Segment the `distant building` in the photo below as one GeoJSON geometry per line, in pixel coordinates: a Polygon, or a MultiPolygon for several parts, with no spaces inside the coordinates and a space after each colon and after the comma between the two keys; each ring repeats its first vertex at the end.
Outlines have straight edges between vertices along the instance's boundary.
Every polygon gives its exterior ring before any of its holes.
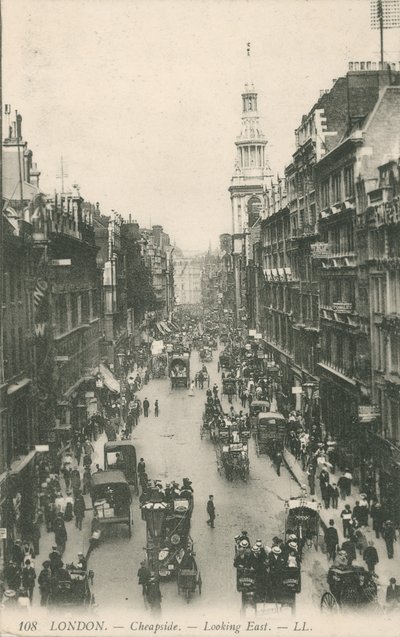
{"type": "Polygon", "coordinates": [[[175,247],[174,260],[174,281],[175,299],[176,305],[187,305],[200,304],[202,300],[201,286],[202,270],[203,265],[201,256],[198,254],[190,255],[186,255],[179,249],[175,247]]]}

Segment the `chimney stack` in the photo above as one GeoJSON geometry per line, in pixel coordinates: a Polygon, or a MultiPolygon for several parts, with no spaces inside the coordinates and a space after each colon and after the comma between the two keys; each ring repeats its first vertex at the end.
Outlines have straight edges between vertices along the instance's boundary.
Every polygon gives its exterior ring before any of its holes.
{"type": "Polygon", "coordinates": [[[19,140],[22,139],[22,116],[19,114],[17,114],[16,123],[16,129],[17,137],[19,140]]]}

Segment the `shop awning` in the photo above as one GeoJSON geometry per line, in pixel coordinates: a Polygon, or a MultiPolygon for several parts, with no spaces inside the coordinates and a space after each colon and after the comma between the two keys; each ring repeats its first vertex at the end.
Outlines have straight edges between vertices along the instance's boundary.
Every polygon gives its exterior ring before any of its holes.
{"type": "Polygon", "coordinates": [[[25,378],[10,384],[7,389],[7,394],[10,395],[14,394],[14,393],[30,384],[31,383],[31,379],[25,377],[25,378]]]}
{"type": "Polygon", "coordinates": [[[114,374],[102,363],[100,363],[100,373],[103,378],[104,383],[108,388],[111,392],[120,393],[120,385],[119,381],[115,378],[114,374]]]}
{"type": "Polygon", "coordinates": [[[28,454],[17,460],[11,463],[10,471],[11,475],[15,475],[17,474],[30,463],[37,453],[36,450],[31,450],[28,454]]]}
{"type": "Polygon", "coordinates": [[[158,322],[157,324],[157,328],[159,331],[163,336],[169,333],[170,331],[169,329],[164,322],[158,322]]]}

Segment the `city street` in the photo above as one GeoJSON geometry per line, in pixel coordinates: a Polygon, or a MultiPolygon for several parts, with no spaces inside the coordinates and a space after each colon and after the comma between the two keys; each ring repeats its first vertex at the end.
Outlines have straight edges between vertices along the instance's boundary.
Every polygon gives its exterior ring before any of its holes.
{"type": "MultiPolygon", "coordinates": [[[[215,449],[208,437],[200,438],[200,425],[206,392],[195,388],[194,398],[184,388],[171,391],[169,380],[151,380],[140,392],[141,399],[148,398],[152,407],[148,419],[142,416],[133,436],[138,457],[144,457],[149,477],[162,480],[163,484],[172,480],[180,481],[188,476],[193,482],[195,504],[192,519],[191,534],[203,582],[202,596],[195,595],[190,602],[191,611],[200,612],[207,609],[226,607],[232,609],[240,609],[241,597],[236,591],[236,573],[233,567],[234,536],[244,529],[253,541],[260,537],[267,545],[275,535],[282,536],[284,529],[284,499],[299,494],[299,488],[283,467],[279,478],[266,455],[257,458],[254,442],[250,440],[250,478],[247,484],[237,480],[229,483],[223,474],[218,474],[215,449]],[[214,495],[217,515],[215,530],[207,526],[206,502],[210,493],[214,495]],[[155,398],[159,400],[160,414],[158,418],[154,417],[153,408],[155,398]]],[[[134,529],[132,539],[128,539],[125,526],[115,527],[90,556],[90,567],[95,573],[94,593],[100,608],[107,607],[111,598],[113,607],[120,606],[125,610],[136,608],[143,610],[143,602],[136,575],[140,562],[145,556],[145,523],[141,520],[137,497],[133,498],[134,529]]],[[[305,552],[302,592],[298,597],[298,609],[312,602],[317,605],[326,580],[327,562],[325,556],[312,550],[305,552]]],[[[184,600],[178,598],[176,581],[162,583],[163,610],[184,606],[184,600]]],[[[220,381],[214,351],[214,361],[208,365],[212,383],[220,381]]],[[[102,446],[106,437],[102,436],[97,442],[95,462],[101,463],[102,446]]],[[[200,368],[197,351],[191,355],[191,375],[200,368]]],[[[224,397],[223,404],[228,411],[228,403],[224,397]]]]}

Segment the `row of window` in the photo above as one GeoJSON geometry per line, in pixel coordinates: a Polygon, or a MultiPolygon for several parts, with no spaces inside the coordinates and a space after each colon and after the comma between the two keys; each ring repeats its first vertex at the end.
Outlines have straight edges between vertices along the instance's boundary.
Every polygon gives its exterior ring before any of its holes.
{"type": "Polygon", "coordinates": [[[321,182],[320,189],[320,201],[322,209],[334,204],[338,203],[353,196],[354,194],[354,169],[352,165],[334,173],[321,182]]]}

